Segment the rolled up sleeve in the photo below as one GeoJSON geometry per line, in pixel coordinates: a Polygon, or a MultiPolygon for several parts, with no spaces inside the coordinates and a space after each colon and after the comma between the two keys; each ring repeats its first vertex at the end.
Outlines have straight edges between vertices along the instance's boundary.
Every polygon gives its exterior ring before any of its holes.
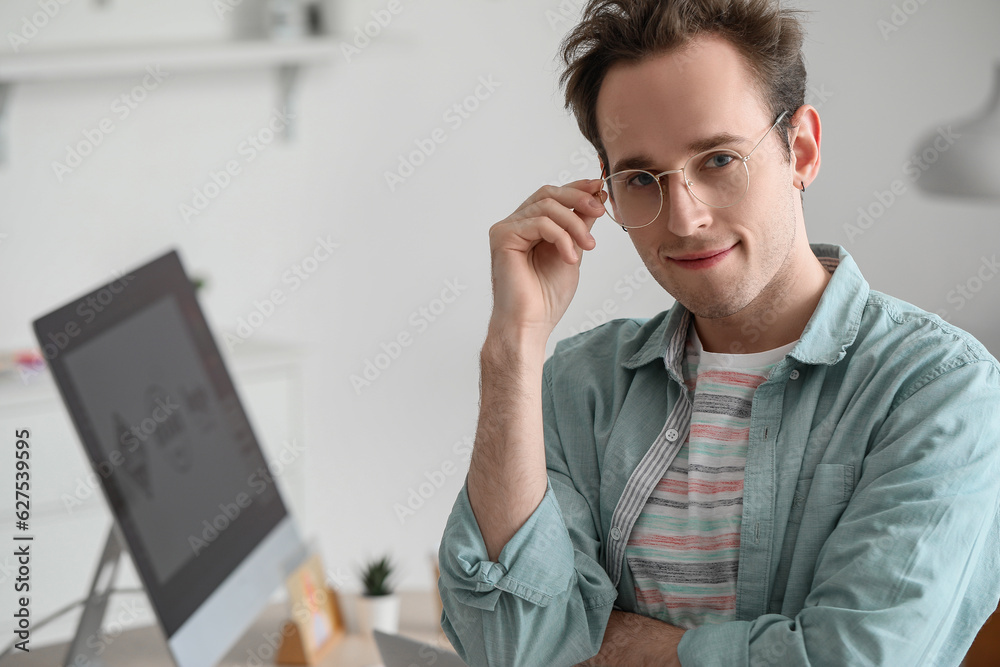
{"type": "Polygon", "coordinates": [[[886,665],[929,666],[958,665],[981,626],[996,607],[1000,592],[1000,539],[998,535],[998,504],[1000,500],[1000,374],[993,363],[977,360],[920,381],[896,405],[872,437],[857,488],[827,541],[821,546],[809,594],[801,611],[792,618],[772,613],[750,620],[702,626],[686,631],[677,648],[683,667],[886,665]]]}
{"type": "Polygon", "coordinates": [[[548,361],[543,374],[543,415],[548,476],[546,491],[540,504],[502,549],[496,562],[491,561],[468,498],[467,483],[463,484],[446,525],[439,549],[440,577],[438,587],[443,605],[441,627],[463,660],[470,665],[547,665],[575,665],[598,653],[617,592],[598,560],[599,539],[589,503],[576,489],[568,473],[554,421],[548,361]]]}

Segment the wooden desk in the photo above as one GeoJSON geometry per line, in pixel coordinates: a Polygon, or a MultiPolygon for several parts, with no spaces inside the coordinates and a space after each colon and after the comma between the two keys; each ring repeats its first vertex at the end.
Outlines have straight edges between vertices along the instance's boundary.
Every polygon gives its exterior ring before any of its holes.
{"type": "MultiPolygon", "coordinates": [[[[158,626],[144,626],[123,633],[107,643],[107,649],[102,656],[108,667],[175,667],[158,626]]],[[[255,667],[272,664],[282,623],[288,617],[284,604],[274,604],[265,609],[240,641],[219,664],[219,667],[255,667]]],[[[437,624],[437,618],[431,618],[427,611],[433,593],[402,591],[400,634],[452,651],[449,642],[437,624]]],[[[348,634],[320,664],[324,667],[365,667],[382,664],[374,641],[356,634],[348,634]]],[[[60,667],[69,643],[62,643],[34,648],[27,654],[20,653],[3,659],[4,667],[60,667]]]]}
{"type": "Polygon", "coordinates": [[[1000,663],[1000,608],[998,608],[986,622],[979,632],[962,664],[962,667],[994,667],[1000,663]]]}

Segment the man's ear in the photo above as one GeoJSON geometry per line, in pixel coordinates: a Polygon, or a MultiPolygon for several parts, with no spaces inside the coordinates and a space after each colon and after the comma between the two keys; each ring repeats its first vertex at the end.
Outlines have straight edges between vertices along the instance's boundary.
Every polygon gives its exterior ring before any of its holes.
{"type": "Polygon", "coordinates": [[[797,189],[803,189],[807,187],[817,178],[820,167],[821,124],[818,112],[812,105],[807,104],[800,107],[792,117],[791,156],[793,163],[793,186],[797,189]]]}

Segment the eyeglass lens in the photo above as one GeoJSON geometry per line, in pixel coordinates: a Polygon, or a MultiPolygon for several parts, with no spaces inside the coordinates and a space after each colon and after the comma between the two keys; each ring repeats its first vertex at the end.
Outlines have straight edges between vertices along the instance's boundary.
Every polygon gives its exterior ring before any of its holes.
{"type": "MultiPolygon", "coordinates": [[[[687,178],[690,191],[700,202],[713,207],[728,207],[738,202],[746,194],[749,183],[749,174],[742,156],[731,150],[712,150],[692,157],[685,165],[683,175],[687,178]]],[[[669,192],[666,182],[660,183],[674,174],[666,174],[658,180],[653,173],[641,170],[625,170],[612,175],[605,180],[610,192],[605,204],[607,212],[615,222],[626,227],[642,227],[654,221],[663,207],[665,193],[669,192]]]]}

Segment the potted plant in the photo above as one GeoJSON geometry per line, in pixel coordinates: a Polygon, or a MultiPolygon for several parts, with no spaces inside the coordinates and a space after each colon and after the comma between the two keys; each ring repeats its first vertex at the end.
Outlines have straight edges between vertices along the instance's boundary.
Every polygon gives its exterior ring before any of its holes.
{"type": "Polygon", "coordinates": [[[371,561],[361,570],[361,578],[364,590],[358,602],[358,614],[359,628],[362,634],[370,635],[374,629],[389,633],[398,633],[400,603],[399,596],[395,594],[390,579],[395,568],[387,555],[380,559],[371,561]]]}

